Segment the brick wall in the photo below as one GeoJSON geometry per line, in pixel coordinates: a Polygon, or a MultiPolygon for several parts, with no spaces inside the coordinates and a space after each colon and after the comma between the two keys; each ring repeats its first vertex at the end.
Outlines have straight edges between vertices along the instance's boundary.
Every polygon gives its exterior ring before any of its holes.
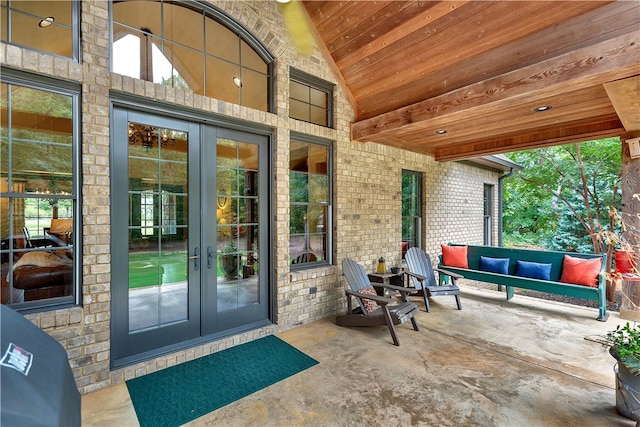
{"type": "Polygon", "coordinates": [[[264,42],[276,58],[276,112],[271,114],[110,73],[108,3],[101,0],[82,0],[82,64],[0,43],[0,61],[3,65],[77,82],[82,85],[81,153],[82,159],[82,306],[30,314],[28,318],[60,342],[67,350],[79,390],[84,393],[193,359],[234,345],[342,312],[345,308],[344,283],[339,266],[344,257],[354,258],[372,272],[378,258],[383,255],[390,265],[399,263],[401,232],[401,173],[403,168],[424,173],[425,247],[433,257],[439,253],[439,243],[449,241],[482,243],[482,200],[484,183],[497,184],[497,174],[459,163],[437,163],[430,157],[375,144],[351,142],[349,137],[353,111],[338,85],[335,92],[335,130],[288,119],[289,66],[326,80],[337,82],[321,55],[298,56],[294,46],[287,39],[276,2],[252,1],[211,2],[237,19],[264,42]],[[109,369],[110,347],[111,262],[110,245],[110,140],[109,91],[131,93],[191,108],[270,126],[275,128],[273,154],[274,255],[275,325],[219,340],[113,371],[109,369]],[[293,272],[289,271],[289,135],[291,131],[334,140],[335,191],[334,198],[335,266],[293,272]]]}

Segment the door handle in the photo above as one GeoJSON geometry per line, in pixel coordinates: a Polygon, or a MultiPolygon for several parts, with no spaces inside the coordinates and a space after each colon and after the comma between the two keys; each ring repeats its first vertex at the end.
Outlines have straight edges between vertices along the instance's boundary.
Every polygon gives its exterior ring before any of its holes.
{"type": "Polygon", "coordinates": [[[200,248],[198,247],[197,246],[194,250],[194,255],[189,257],[189,259],[193,259],[194,261],[194,268],[197,272],[199,270],[200,266],[200,248]]]}
{"type": "Polygon", "coordinates": [[[213,251],[211,246],[208,246],[207,249],[207,265],[208,269],[211,269],[212,267],[213,251]]]}

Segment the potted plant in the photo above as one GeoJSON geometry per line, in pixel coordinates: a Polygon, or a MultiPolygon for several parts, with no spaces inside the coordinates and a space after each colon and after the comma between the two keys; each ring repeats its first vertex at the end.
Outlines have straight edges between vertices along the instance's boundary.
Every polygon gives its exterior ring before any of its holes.
{"type": "Polygon", "coordinates": [[[239,259],[238,249],[234,244],[233,240],[229,240],[223,248],[222,253],[222,268],[227,279],[236,279],[238,275],[238,257],[239,259]]]}
{"type": "Polygon", "coordinates": [[[613,369],[616,373],[616,407],[618,412],[622,415],[628,418],[640,421],[640,325],[631,326],[628,321],[624,326],[618,325],[615,330],[611,331],[607,334],[607,343],[610,347],[609,352],[617,361],[617,366],[613,369]]]}

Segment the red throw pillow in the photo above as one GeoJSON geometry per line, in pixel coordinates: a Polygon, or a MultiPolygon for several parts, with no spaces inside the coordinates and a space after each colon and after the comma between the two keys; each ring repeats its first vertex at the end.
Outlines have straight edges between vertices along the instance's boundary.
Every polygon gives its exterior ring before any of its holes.
{"type": "Polygon", "coordinates": [[[442,253],[442,261],[444,265],[448,266],[468,269],[467,246],[453,246],[441,245],[442,253]]]}
{"type": "Polygon", "coordinates": [[[589,286],[590,287],[598,287],[598,276],[601,270],[602,262],[601,258],[585,259],[564,255],[563,266],[560,282],[589,286]]]}
{"type": "MultiPolygon", "coordinates": [[[[363,298],[362,301],[368,314],[374,311],[380,307],[376,301],[368,299],[363,298]]],[[[360,288],[359,293],[363,294],[372,295],[377,295],[377,294],[373,286],[369,286],[361,289],[360,288]]]]}

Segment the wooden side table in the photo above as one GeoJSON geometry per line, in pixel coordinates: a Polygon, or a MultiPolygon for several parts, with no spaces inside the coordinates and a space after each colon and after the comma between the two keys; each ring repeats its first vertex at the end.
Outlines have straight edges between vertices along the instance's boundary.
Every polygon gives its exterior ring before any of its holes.
{"type": "MultiPolygon", "coordinates": [[[[388,272],[384,273],[372,273],[368,274],[369,280],[373,283],[382,283],[387,285],[404,286],[403,278],[402,277],[402,273],[395,273],[388,272]]],[[[394,293],[387,290],[376,288],[377,295],[388,297],[394,293]],[[387,294],[384,293],[386,290],[387,294]]]]}

